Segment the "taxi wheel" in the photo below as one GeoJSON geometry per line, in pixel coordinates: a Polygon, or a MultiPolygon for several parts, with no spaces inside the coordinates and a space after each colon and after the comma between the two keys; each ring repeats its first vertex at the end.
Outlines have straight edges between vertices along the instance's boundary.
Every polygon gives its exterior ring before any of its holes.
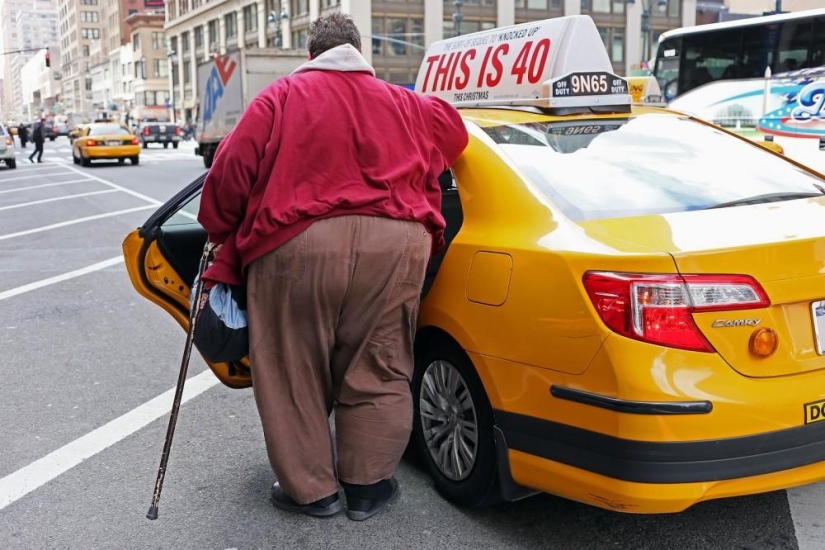
{"type": "Polygon", "coordinates": [[[456,345],[438,342],[428,345],[417,354],[412,386],[414,409],[413,441],[418,452],[434,480],[437,490],[448,500],[461,506],[474,507],[491,504],[500,500],[498,489],[492,408],[479,378],[470,360],[456,345]]]}
{"type": "Polygon", "coordinates": [[[73,153],[72,155],[73,159],[73,163],[77,165],[81,164],[80,163],[80,159],[73,153]]]}
{"type": "Polygon", "coordinates": [[[136,156],[130,159],[132,165],[138,165],[139,163],[139,158],[140,157],[136,156]]]}
{"type": "Polygon", "coordinates": [[[81,160],[81,165],[85,167],[89,167],[91,164],[91,160],[82,156],[82,154],[81,153],[80,162],[81,160]]]}
{"type": "Polygon", "coordinates": [[[125,159],[121,158],[119,159],[117,159],[118,164],[121,165],[125,164],[125,159]]]}

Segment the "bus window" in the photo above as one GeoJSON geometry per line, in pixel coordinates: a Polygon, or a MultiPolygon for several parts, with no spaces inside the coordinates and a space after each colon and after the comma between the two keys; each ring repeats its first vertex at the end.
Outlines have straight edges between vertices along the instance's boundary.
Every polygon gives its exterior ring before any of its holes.
{"type": "Polygon", "coordinates": [[[808,58],[813,32],[813,20],[803,21],[790,21],[783,24],[779,41],[776,62],[773,68],[774,73],[793,71],[808,66],[808,58]]]}
{"type": "Polygon", "coordinates": [[[825,65],[825,17],[820,17],[815,20],[810,60],[810,67],[816,67],[825,65]]]}
{"type": "Polygon", "coordinates": [[[666,101],[672,100],[678,93],[677,86],[678,82],[681,44],[681,38],[677,37],[663,41],[658,47],[656,64],[654,68],[654,75],[658,82],[660,89],[664,95],[666,101]]]}
{"type": "Polygon", "coordinates": [[[741,29],[735,28],[715,33],[711,41],[702,32],[689,36],[684,36],[681,55],[681,63],[678,88],[679,94],[684,93],[714,80],[732,78],[736,78],[741,46],[742,33],[741,29]]]}
{"type": "Polygon", "coordinates": [[[771,67],[773,72],[776,72],[773,66],[775,57],[776,47],[779,37],[781,26],[777,24],[746,27],[743,31],[743,40],[741,64],[738,78],[763,78],[767,68],[771,67]]]}

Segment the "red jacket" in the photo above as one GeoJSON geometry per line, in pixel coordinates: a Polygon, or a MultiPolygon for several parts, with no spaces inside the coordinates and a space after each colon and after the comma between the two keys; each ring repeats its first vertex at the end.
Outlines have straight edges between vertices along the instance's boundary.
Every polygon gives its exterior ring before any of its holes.
{"type": "Polygon", "coordinates": [[[456,109],[442,100],[419,94],[376,78],[360,54],[350,46],[339,46],[310,62],[291,75],[274,81],[251,102],[237,125],[220,144],[203,188],[198,220],[208,232],[210,241],[225,245],[203,279],[241,285],[247,265],[301,233],[316,220],[344,215],[369,215],[421,222],[433,236],[433,254],[443,248],[445,222],[441,214],[441,192],[437,177],[450,167],[468,144],[467,130],[456,109]]]}

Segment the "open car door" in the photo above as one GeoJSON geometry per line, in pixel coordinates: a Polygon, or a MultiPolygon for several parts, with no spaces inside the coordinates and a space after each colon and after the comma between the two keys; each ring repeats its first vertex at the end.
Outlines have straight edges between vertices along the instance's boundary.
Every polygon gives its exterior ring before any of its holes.
{"type": "MultiPolygon", "coordinates": [[[[167,311],[180,325],[184,330],[188,330],[190,294],[207,237],[207,233],[197,221],[197,215],[201,191],[206,176],[204,173],[161,207],[139,228],[130,233],[123,242],[124,259],[132,283],[138,293],[167,311]]],[[[237,363],[206,363],[221,382],[232,388],[244,388],[252,386],[248,357],[237,363]]]]}

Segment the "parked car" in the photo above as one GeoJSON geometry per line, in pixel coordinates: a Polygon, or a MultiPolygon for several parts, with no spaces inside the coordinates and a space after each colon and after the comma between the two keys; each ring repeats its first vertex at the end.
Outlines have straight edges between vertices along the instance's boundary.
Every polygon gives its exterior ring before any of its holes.
{"type": "Polygon", "coordinates": [[[169,144],[172,144],[173,148],[177,149],[181,138],[181,129],[178,124],[166,121],[161,121],[147,120],[140,123],[138,127],[138,135],[143,148],[147,148],[149,143],[155,143],[162,144],[164,148],[168,148],[169,144]]]}
{"type": "MultiPolygon", "coordinates": [[[[634,513],[673,513],[710,499],[762,493],[825,480],[825,272],[825,176],[734,133],[687,114],[632,103],[626,80],[616,76],[592,18],[574,15],[435,41],[424,55],[415,90],[456,105],[470,134],[469,144],[451,169],[420,184],[440,194],[447,248],[429,263],[418,317],[412,378],[413,444],[441,495],[459,505],[474,506],[546,492],[610,510],[634,513]]],[[[125,263],[136,291],[171,314],[185,330],[189,323],[190,293],[208,235],[197,219],[203,175],[166,203],[124,241],[125,263]]],[[[223,383],[236,389],[252,385],[249,360],[208,365],[223,383]]],[[[359,125],[354,119],[330,129],[320,113],[311,124],[319,136],[359,125]]],[[[334,181],[335,175],[318,166],[308,187],[334,181]]],[[[323,142],[307,146],[315,155],[323,151],[323,142]]]]}
{"type": "Polygon", "coordinates": [[[16,150],[13,137],[9,128],[2,124],[0,124],[0,161],[3,161],[8,168],[12,169],[16,168],[16,150]]]}

